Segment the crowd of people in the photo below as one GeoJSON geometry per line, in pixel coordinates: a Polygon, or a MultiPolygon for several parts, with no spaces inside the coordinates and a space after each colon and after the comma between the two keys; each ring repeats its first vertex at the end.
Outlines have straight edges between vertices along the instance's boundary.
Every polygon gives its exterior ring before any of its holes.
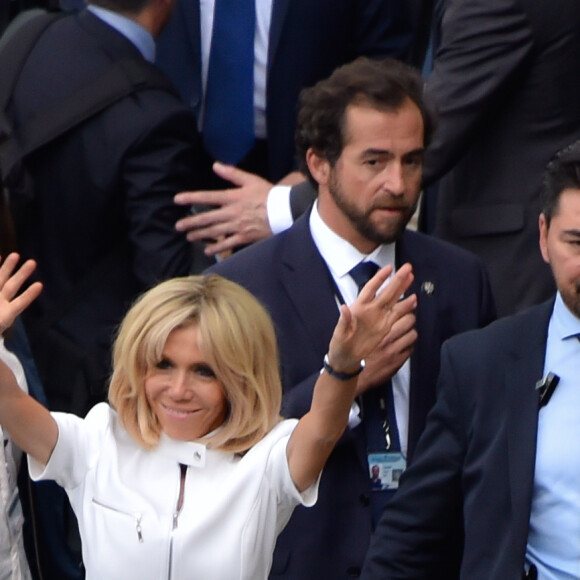
{"type": "Polygon", "coordinates": [[[22,66],[0,67],[9,98],[0,114],[0,173],[5,187],[0,204],[0,399],[0,578],[46,580],[206,577],[212,579],[567,580],[580,578],[580,496],[575,490],[580,418],[577,396],[580,329],[580,83],[569,67],[580,54],[580,5],[570,0],[508,0],[490,3],[483,0],[213,0],[63,0],[45,3],[11,2],[0,18],[0,64],[22,57],[22,66]]]}

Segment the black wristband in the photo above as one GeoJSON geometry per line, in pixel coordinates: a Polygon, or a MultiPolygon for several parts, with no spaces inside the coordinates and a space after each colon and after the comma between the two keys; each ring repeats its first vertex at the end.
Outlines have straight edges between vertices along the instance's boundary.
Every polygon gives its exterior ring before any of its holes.
{"type": "Polygon", "coordinates": [[[360,367],[355,371],[350,373],[342,372],[335,370],[330,364],[328,354],[326,354],[323,361],[323,369],[330,375],[337,379],[342,381],[346,381],[351,379],[359,375],[365,367],[365,363],[364,359],[360,361],[360,367]]]}

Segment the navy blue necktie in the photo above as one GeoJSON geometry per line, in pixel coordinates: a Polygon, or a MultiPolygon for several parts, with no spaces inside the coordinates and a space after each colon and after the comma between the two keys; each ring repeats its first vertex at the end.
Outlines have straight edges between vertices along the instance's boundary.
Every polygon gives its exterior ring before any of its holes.
{"type": "Polygon", "coordinates": [[[367,282],[374,276],[379,269],[379,266],[373,262],[362,262],[358,264],[348,272],[353,279],[357,285],[359,293],[367,282]]]}
{"type": "MultiPolygon", "coordinates": [[[[362,395],[362,403],[363,423],[367,452],[377,452],[386,451],[385,419],[388,426],[390,445],[388,451],[401,451],[396,419],[391,381],[371,389],[362,395]]],[[[362,262],[349,271],[349,274],[357,284],[359,293],[366,283],[375,275],[379,268],[374,262],[362,262]]],[[[373,525],[375,528],[386,504],[394,494],[395,489],[371,493],[371,506],[373,514],[373,525]]]]}
{"type": "Polygon", "coordinates": [[[254,81],[253,76],[254,62],[255,0],[216,0],[205,100],[205,111],[203,125],[203,140],[206,148],[213,158],[231,164],[238,164],[251,149],[254,143],[254,114],[253,97],[254,81]]]}

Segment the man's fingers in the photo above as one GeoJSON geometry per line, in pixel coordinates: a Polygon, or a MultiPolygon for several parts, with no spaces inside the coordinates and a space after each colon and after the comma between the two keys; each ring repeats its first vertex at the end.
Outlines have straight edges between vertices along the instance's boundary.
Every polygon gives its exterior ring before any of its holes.
{"type": "Polygon", "coordinates": [[[220,206],[229,202],[233,190],[227,189],[223,190],[210,190],[186,191],[177,193],[174,197],[174,202],[179,205],[203,205],[220,206]]]}
{"type": "Polygon", "coordinates": [[[179,231],[197,230],[201,228],[205,228],[222,223],[226,223],[232,220],[232,212],[229,211],[223,208],[205,211],[198,214],[187,216],[177,221],[174,227],[179,231]]]}
{"type": "Polygon", "coordinates": [[[227,223],[222,224],[217,224],[210,226],[189,231],[186,235],[186,239],[190,242],[195,242],[204,241],[204,242],[216,240],[221,236],[228,236],[230,233],[230,229],[227,223]]]}
{"type": "Polygon", "coordinates": [[[214,242],[207,243],[203,252],[208,256],[214,256],[223,252],[229,252],[236,249],[239,246],[245,244],[242,237],[242,236],[236,234],[229,236],[218,239],[214,242]]]}
{"type": "Polygon", "coordinates": [[[244,185],[247,181],[255,176],[255,175],[240,169],[234,166],[219,162],[216,161],[213,165],[212,168],[216,175],[225,180],[229,181],[235,185],[240,186],[244,185]]]}

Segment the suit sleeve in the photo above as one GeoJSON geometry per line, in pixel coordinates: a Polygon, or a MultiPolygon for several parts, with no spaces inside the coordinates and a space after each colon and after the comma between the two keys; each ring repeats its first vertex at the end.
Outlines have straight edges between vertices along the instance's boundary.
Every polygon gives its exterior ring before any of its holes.
{"type": "Polygon", "coordinates": [[[441,32],[441,44],[436,52],[433,71],[426,84],[426,96],[438,111],[439,123],[433,141],[426,152],[423,177],[425,185],[429,185],[444,175],[456,164],[480,125],[493,113],[496,104],[507,97],[512,88],[512,84],[528,65],[532,57],[533,43],[532,31],[527,18],[514,0],[448,0],[443,16],[441,32]]]}
{"type": "Polygon", "coordinates": [[[290,193],[290,206],[293,222],[295,220],[307,211],[317,197],[317,192],[316,190],[309,181],[305,181],[292,187],[290,193]]]}
{"type": "Polygon", "coordinates": [[[189,274],[193,267],[193,249],[183,233],[175,230],[174,223],[188,212],[188,207],[175,205],[172,199],[176,193],[183,190],[203,189],[209,173],[209,163],[202,150],[193,115],[184,108],[179,108],[152,126],[128,152],[123,167],[124,187],[127,193],[125,212],[128,223],[135,275],[145,287],[170,277],[189,274]]]}
{"type": "Polygon", "coordinates": [[[466,420],[447,342],[442,349],[442,363],[439,383],[440,393],[435,406],[429,416],[424,434],[420,438],[413,462],[401,479],[401,486],[381,518],[370,547],[361,578],[365,580],[419,580],[451,578],[456,577],[459,568],[462,543],[461,477],[466,447],[466,420]]]}

